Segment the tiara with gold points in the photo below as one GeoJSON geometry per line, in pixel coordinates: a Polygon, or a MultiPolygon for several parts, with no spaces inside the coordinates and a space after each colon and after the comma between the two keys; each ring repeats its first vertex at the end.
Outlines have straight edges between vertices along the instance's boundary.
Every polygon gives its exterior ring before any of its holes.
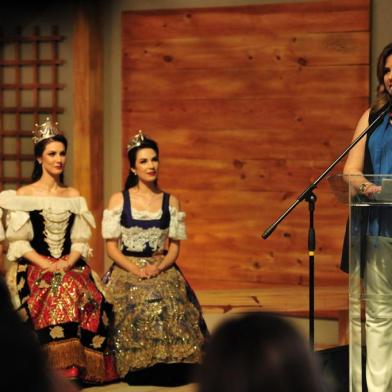
{"type": "Polygon", "coordinates": [[[53,137],[57,135],[61,135],[63,133],[56,127],[58,126],[58,122],[53,123],[50,117],[46,117],[46,121],[41,124],[36,123],[35,125],[36,129],[32,131],[33,135],[32,139],[34,144],[36,144],[45,139],[47,139],[53,137]]]}
{"type": "Polygon", "coordinates": [[[128,152],[132,149],[136,147],[139,147],[145,139],[147,137],[144,135],[142,130],[139,130],[137,134],[131,139],[129,141],[127,145],[127,150],[128,152]]]}

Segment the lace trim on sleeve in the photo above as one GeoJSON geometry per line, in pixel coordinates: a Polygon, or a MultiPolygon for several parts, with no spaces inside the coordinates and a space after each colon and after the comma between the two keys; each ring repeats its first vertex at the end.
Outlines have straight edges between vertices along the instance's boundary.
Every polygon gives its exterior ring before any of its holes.
{"type": "Polygon", "coordinates": [[[72,227],[71,234],[71,251],[78,251],[85,260],[92,252],[88,244],[89,239],[90,239],[92,234],[90,226],[91,227],[95,228],[95,221],[94,217],[91,212],[87,209],[87,204],[81,206],[80,213],[76,214],[74,222],[72,227]]]}
{"type": "Polygon", "coordinates": [[[84,243],[78,242],[80,243],[72,243],[71,248],[71,252],[74,251],[79,252],[82,258],[86,260],[87,260],[92,253],[92,249],[89,247],[88,243],[84,243]]]}
{"type": "Polygon", "coordinates": [[[13,261],[15,261],[23,256],[28,252],[32,251],[33,249],[28,241],[22,240],[15,240],[17,241],[10,242],[9,245],[7,255],[8,260],[13,261]]]}
{"type": "Polygon", "coordinates": [[[77,214],[74,221],[71,232],[71,242],[88,242],[92,234],[90,226],[91,227],[95,228],[95,221],[93,216],[89,211],[85,213],[77,214]]]}
{"type": "Polygon", "coordinates": [[[9,242],[17,241],[20,240],[24,240],[28,241],[32,240],[33,236],[33,230],[29,214],[23,211],[11,211],[7,213],[6,225],[7,227],[6,233],[6,237],[9,242]]]}
{"type": "Polygon", "coordinates": [[[103,213],[102,230],[102,235],[104,239],[115,239],[120,237],[121,233],[121,228],[120,221],[122,208],[117,208],[112,210],[105,209],[103,213]]]}
{"type": "Polygon", "coordinates": [[[173,207],[169,207],[171,219],[170,217],[169,236],[169,238],[176,240],[183,240],[187,239],[185,220],[186,215],[185,212],[179,211],[175,208],[173,207]]]}
{"type": "Polygon", "coordinates": [[[18,232],[21,232],[23,236],[25,231],[21,230],[26,224],[30,223],[31,231],[31,239],[33,233],[29,213],[25,211],[8,211],[6,219],[6,225],[7,227],[6,236],[8,240],[13,240],[15,236],[20,239],[18,232]]]}
{"type": "Polygon", "coordinates": [[[33,238],[33,230],[29,214],[24,211],[11,211],[7,213],[7,224],[6,237],[9,243],[7,257],[10,261],[14,261],[21,257],[26,253],[33,249],[29,243],[33,238]]]}

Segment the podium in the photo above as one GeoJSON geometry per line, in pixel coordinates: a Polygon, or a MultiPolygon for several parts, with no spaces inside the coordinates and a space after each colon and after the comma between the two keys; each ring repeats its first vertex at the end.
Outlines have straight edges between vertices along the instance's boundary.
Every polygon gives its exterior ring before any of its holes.
{"type": "Polygon", "coordinates": [[[343,263],[349,274],[349,377],[350,391],[357,392],[392,391],[392,175],[366,175],[366,179],[370,182],[381,186],[381,191],[369,197],[359,192],[360,184],[363,180],[363,176],[354,176],[334,175],[328,179],[336,197],[339,201],[347,203],[349,216],[344,247],[346,258],[343,263]]]}

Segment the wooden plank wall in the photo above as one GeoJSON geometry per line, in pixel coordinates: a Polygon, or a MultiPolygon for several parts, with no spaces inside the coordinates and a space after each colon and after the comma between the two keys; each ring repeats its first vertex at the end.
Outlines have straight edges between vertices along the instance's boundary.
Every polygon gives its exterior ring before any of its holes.
{"type": "Polygon", "coordinates": [[[92,236],[90,243],[94,253],[89,257],[89,264],[100,274],[104,274],[103,245],[101,230],[102,211],[104,207],[103,200],[103,150],[102,146],[103,136],[103,60],[101,10],[97,1],[86,1],[78,0],[75,4],[74,35],[73,44],[73,65],[74,97],[73,108],[74,112],[73,139],[73,151],[75,158],[73,172],[73,182],[75,186],[86,199],[89,207],[94,216],[96,223],[96,230],[92,230],[92,236]]]}
{"type": "MultiPolygon", "coordinates": [[[[254,288],[271,284],[305,285],[308,281],[307,232],[308,212],[306,203],[301,203],[266,241],[261,239],[261,234],[328,165],[350,140],[357,120],[368,104],[369,90],[369,0],[339,0],[313,3],[164,11],[124,12],[122,21],[123,143],[140,128],[157,141],[161,148],[161,186],[179,197],[187,214],[189,240],[183,242],[179,264],[196,289],[254,288]]],[[[325,182],[317,189],[316,226],[317,243],[316,264],[316,285],[346,285],[346,277],[338,268],[347,206],[338,205],[325,182]]],[[[125,150],[123,157],[124,178],[128,170],[125,150]]]]}

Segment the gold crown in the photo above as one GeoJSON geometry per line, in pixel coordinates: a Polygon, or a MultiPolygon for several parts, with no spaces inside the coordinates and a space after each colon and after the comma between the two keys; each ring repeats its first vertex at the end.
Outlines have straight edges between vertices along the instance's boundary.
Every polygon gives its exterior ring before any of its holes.
{"type": "Polygon", "coordinates": [[[139,130],[137,134],[131,139],[129,141],[127,145],[127,150],[128,152],[132,149],[136,147],[140,146],[145,139],[147,137],[143,134],[142,130],[139,130]]]}
{"type": "Polygon", "coordinates": [[[53,123],[50,118],[51,117],[46,117],[46,121],[40,125],[37,122],[35,125],[36,129],[32,131],[33,135],[34,135],[32,139],[34,144],[36,144],[45,139],[53,137],[62,134],[57,127],[58,123],[58,122],[53,123]]]}

